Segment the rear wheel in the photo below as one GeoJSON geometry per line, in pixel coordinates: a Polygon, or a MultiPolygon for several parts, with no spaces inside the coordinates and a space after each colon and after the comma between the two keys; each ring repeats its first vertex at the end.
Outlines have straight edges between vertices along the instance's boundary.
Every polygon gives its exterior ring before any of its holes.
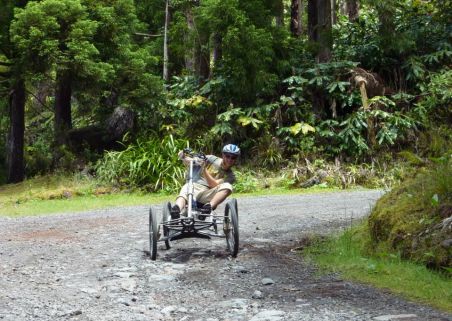
{"type": "Polygon", "coordinates": [[[227,247],[230,252],[232,257],[236,257],[238,253],[239,245],[239,234],[238,221],[237,202],[235,199],[231,199],[226,205],[225,210],[224,226],[223,227],[226,238],[227,243],[227,247]]]}
{"type": "MultiPolygon", "coordinates": [[[[170,229],[164,224],[171,220],[170,212],[171,210],[171,203],[168,202],[163,204],[163,234],[165,238],[168,238],[170,234],[170,229]]],[[[171,247],[171,241],[168,239],[165,240],[166,249],[170,249],[171,247]]]]}
{"type": "Polygon", "coordinates": [[[158,229],[158,223],[156,214],[155,210],[151,207],[149,213],[149,231],[150,251],[150,256],[151,260],[156,260],[157,252],[158,229]]]}

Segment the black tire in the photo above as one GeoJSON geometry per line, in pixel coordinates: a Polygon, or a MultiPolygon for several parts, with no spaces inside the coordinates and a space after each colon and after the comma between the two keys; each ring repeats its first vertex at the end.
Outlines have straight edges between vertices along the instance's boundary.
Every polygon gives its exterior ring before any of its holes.
{"type": "Polygon", "coordinates": [[[149,213],[149,231],[150,251],[150,256],[151,260],[156,260],[157,254],[157,249],[158,231],[158,227],[159,225],[157,220],[157,216],[155,211],[151,206],[149,213]]]}
{"type": "Polygon", "coordinates": [[[238,221],[237,202],[235,199],[231,199],[226,205],[225,210],[224,226],[223,226],[226,239],[227,243],[227,247],[230,252],[232,257],[236,257],[238,253],[239,247],[239,226],[238,221]]]}
{"type": "Polygon", "coordinates": [[[229,202],[234,206],[237,213],[237,218],[238,216],[238,204],[236,199],[234,198],[232,199],[230,199],[229,202]]]}
{"type": "MultiPolygon", "coordinates": [[[[163,204],[163,223],[164,223],[171,220],[171,214],[170,216],[171,207],[171,203],[168,202],[163,204]]],[[[164,225],[163,226],[163,234],[165,238],[169,236],[170,234],[170,229],[164,225]]],[[[168,238],[167,240],[165,240],[166,249],[169,250],[171,247],[171,242],[168,238]]]]}

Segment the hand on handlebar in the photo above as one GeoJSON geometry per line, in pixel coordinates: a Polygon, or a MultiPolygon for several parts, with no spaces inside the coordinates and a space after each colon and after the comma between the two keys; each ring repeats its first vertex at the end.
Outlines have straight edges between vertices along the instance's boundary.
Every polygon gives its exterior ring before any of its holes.
{"type": "Polygon", "coordinates": [[[195,164],[202,167],[203,168],[206,166],[207,162],[207,158],[205,154],[201,152],[195,152],[190,149],[190,148],[186,148],[181,151],[178,154],[179,159],[183,160],[186,164],[192,159],[193,159],[195,164]]]}

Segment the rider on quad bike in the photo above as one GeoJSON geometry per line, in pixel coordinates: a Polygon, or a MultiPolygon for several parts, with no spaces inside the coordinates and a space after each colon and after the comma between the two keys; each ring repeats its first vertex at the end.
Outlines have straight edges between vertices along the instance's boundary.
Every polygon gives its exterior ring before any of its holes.
{"type": "MultiPolygon", "coordinates": [[[[233,185],[236,180],[235,176],[231,168],[234,166],[237,159],[240,155],[240,149],[237,145],[231,144],[227,144],[222,148],[222,158],[212,155],[206,155],[205,160],[197,164],[193,174],[194,198],[199,203],[204,204],[201,209],[202,214],[209,214],[233,192],[233,185]]],[[[175,204],[171,209],[170,213],[172,219],[180,218],[181,210],[185,208],[188,199],[187,194],[187,183],[181,189],[175,204]]],[[[188,164],[187,156],[182,150],[179,155],[186,165],[188,164]]]]}

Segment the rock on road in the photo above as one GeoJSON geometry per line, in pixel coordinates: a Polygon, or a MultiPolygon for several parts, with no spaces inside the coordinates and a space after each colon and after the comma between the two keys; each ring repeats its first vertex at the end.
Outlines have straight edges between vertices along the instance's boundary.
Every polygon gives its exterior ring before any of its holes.
{"type": "Polygon", "coordinates": [[[380,195],[381,191],[350,191],[315,194],[247,197],[238,198],[240,229],[240,249],[237,259],[229,257],[224,239],[205,240],[192,238],[175,241],[172,249],[166,250],[163,243],[159,243],[157,261],[151,261],[148,256],[148,206],[115,208],[87,212],[15,219],[0,218],[0,321],[42,320],[119,320],[233,321],[238,320],[265,321],[382,320],[429,321],[452,320],[451,315],[402,299],[385,291],[342,280],[336,275],[319,275],[314,267],[292,250],[300,245],[303,237],[315,233],[327,233],[350,225],[352,221],[366,215],[380,195]]]}

